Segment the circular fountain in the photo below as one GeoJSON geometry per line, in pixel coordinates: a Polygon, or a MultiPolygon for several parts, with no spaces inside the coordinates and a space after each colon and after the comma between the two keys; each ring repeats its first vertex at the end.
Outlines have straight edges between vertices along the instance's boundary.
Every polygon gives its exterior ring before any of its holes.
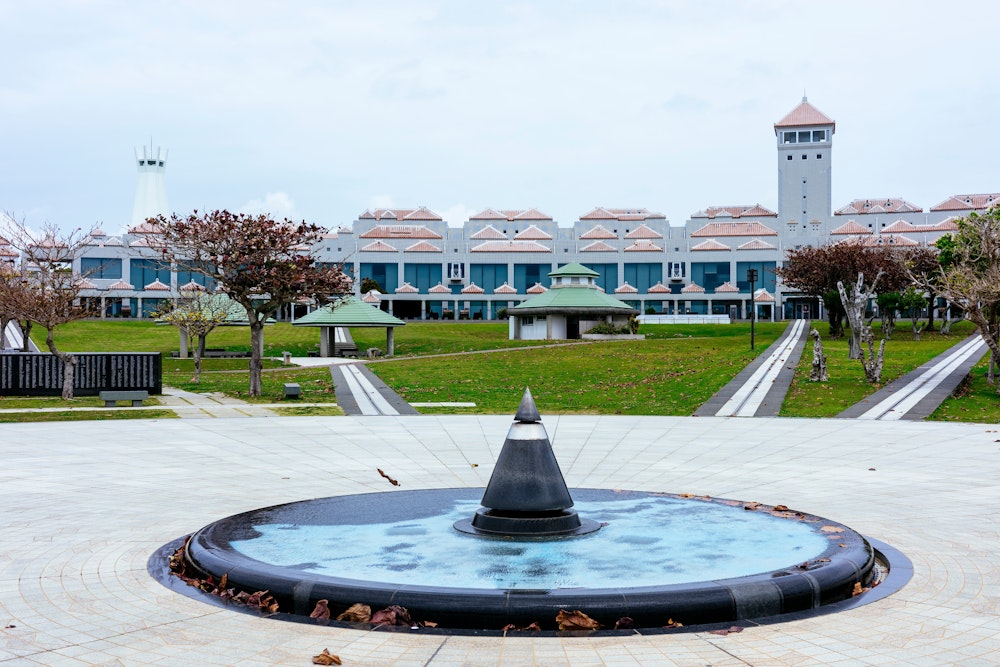
{"type": "Polygon", "coordinates": [[[408,609],[413,618],[432,620],[442,627],[477,631],[538,623],[545,627],[562,610],[579,610],[608,627],[628,616],[636,627],[658,628],[672,621],[690,625],[737,622],[811,610],[848,598],[871,585],[885,568],[867,539],[842,524],[792,510],[742,501],[603,489],[574,489],[576,503],[568,490],[530,392],[526,391],[485,492],[480,489],[441,489],[353,495],[317,499],[265,508],[225,518],[201,529],[188,542],[184,556],[192,569],[248,591],[269,590],[283,610],[308,616],[318,600],[327,600],[331,611],[362,602],[374,609],[397,605],[408,609]]]}

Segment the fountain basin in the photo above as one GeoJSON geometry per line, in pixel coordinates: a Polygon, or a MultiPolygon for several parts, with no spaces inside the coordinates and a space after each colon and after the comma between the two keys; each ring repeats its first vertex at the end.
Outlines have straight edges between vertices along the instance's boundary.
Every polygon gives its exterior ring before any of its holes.
{"type": "Polygon", "coordinates": [[[771,508],[731,500],[689,498],[667,494],[575,488],[576,507],[592,519],[605,525],[601,530],[579,537],[519,539],[462,534],[452,526],[457,518],[470,516],[483,496],[482,488],[403,491],[322,498],[261,509],[222,519],[198,531],[189,542],[186,554],[193,568],[248,590],[270,590],[284,610],[307,616],[318,599],[327,599],[334,615],[358,601],[377,609],[392,605],[405,606],[416,619],[433,621],[446,628],[499,629],[508,624],[550,626],[559,609],[580,610],[610,628],[622,616],[632,617],[637,627],[659,627],[672,620],[689,625],[742,621],[809,610],[850,597],[857,583],[866,588],[873,580],[874,551],[862,536],[844,525],[819,517],[771,508]]]}

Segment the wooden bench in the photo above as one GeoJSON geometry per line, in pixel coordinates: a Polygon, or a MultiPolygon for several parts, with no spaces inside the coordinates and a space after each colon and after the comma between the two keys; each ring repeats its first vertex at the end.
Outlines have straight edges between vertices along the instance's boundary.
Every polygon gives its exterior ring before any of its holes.
{"type": "Polygon", "coordinates": [[[283,384],[285,398],[301,398],[301,386],[297,383],[285,383],[283,384]]]}
{"type": "Polygon", "coordinates": [[[138,407],[143,405],[143,401],[148,399],[148,391],[142,390],[115,390],[111,391],[99,391],[99,399],[105,402],[105,407],[116,407],[118,401],[131,401],[132,407],[138,407]]]}

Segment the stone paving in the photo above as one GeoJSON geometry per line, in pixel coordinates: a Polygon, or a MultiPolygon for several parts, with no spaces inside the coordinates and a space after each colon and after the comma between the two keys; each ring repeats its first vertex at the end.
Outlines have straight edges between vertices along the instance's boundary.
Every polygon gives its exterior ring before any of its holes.
{"type": "Polygon", "coordinates": [[[511,420],[510,416],[289,417],[278,419],[132,420],[112,422],[6,424],[0,427],[0,665],[305,665],[326,647],[348,666],[580,665],[760,665],[997,665],[1000,652],[1000,535],[996,515],[1000,502],[1000,426],[975,424],[759,418],[583,416],[545,416],[543,420],[570,486],[684,492],[780,504],[837,520],[901,550],[913,561],[914,577],[902,590],[882,600],[844,612],[718,636],[705,633],[593,638],[512,636],[485,638],[375,632],[286,623],[228,611],[172,592],[146,574],[147,559],[160,546],[220,517],[257,507],[326,495],[393,490],[376,467],[400,481],[402,489],[485,486],[511,420]]]}

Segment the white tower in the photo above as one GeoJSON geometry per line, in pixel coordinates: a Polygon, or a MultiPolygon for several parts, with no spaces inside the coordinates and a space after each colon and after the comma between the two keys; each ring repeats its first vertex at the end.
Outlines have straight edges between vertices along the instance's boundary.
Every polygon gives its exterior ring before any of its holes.
{"type": "Polygon", "coordinates": [[[167,157],[167,151],[159,147],[154,150],[151,146],[142,148],[141,153],[137,147],[135,153],[138,169],[138,178],[131,222],[132,227],[143,224],[150,217],[169,214],[166,191],[165,172],[167,157]]]}
{"type": "Polygon", "coordinates": [[[835,122],[814,107],[803,97],[802,102],[774,126],[777,139],[779,183],[779,218],[782,222],[795,223],[803,226],[807,223],[829,221],[832,209],[832,136],[835,130],[835,122]]]}

